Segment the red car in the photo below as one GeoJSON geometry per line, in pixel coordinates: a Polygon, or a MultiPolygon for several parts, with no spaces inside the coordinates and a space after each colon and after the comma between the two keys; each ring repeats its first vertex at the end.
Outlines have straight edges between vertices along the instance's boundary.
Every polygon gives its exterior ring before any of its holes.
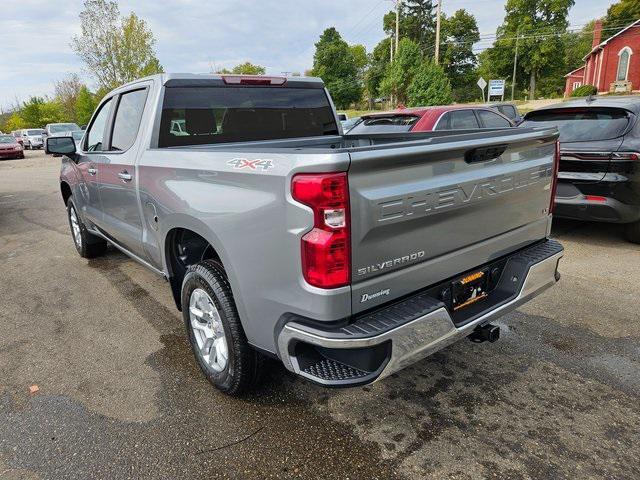
{"type": "Polygon", "coordinates": [[[513,122],[505,116],[488,107],[468,105],[450,105],[444,106],[402,108],[391,111],[364,115],[359,123],[349,131],[349,135],[376,133],[411,132],[422,132],[438,130],[464,130],[484,128],[505,128],[515,126],[513,122]]]}
{"type": "Polygon", "coordinates": [[[15,158],[24,158],[24,154],[23,147],[19,144],[14,136],[4,134],[0,136],[0,159],[15,158]]]}
{"type": "Polygon", "coordinates": [[[14,130],[16,131],[12,131],[11,134],[15,139],[21,146],[24,146],[24,142],[22,134],[22,130],[14,130]]]}

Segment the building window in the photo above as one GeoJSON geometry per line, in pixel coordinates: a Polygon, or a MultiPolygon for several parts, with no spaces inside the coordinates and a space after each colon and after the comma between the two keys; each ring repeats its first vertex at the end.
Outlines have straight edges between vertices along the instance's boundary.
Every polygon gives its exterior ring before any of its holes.
{"type": "Polygon", "coordinates": [[[618,65],[616,80],[619,81],[626,81],[628,77],[628,72],[629,68],[630,58],[633,52],[629,47],[624,47],[618,54],[619,58],[618,65]]]}
{"type": "Polygon", "coordinates": [[[582,86],[582,82],[576,81],[578,82],[573,82],[572,90],[576,90],[578,88],[582,86]]]}

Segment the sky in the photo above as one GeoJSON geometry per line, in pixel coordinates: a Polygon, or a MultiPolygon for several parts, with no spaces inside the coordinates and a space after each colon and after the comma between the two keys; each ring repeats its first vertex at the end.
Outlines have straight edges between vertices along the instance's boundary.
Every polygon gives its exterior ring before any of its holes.
{"type": "MultiPolygon", "coordinates": [[[[335,26],[349,44],[362,43],[370,50],[383,38],[382,15],[394,7],[392,0],[119,0],[120,10],[123,15],[133,11],[147,22],[155,35],[157,55],[166,72],[206,73],[248,61],[267,67],[267,73],[303,72],[312,66],[315,41],[326,27],[335,26]]],[[[0,109],[6,110],[33,95],[52,95],[54,82],[69,73],[77,73],[92,87],[92,79],[70,47],[71,38],[80,32],[78,16],[83,7],[83,0],[1,0],[0,29],[0,109]]],[[[476,17],[481,35],[492,35],[503,19],[505,0],[442,0],[443,11],[448,15],[463,7],[476,17]]],[[[577,0],[570,12],[570,26],[581,27],[591,19],[603,16],[614,0],[577,0]]],[[[491,45],[486,41],[475,46],[477,51],[491,45]]]]}

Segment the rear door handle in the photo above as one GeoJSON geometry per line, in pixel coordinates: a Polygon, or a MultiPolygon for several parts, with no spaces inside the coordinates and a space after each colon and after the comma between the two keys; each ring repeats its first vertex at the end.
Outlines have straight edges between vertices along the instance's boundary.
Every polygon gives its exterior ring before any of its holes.
{"type": "Polygon", "coordinates": [[[119,173],[118,172],[118,177],[124,181],[126,181],[127,182],[132,180],[132,175],[130,174],[125,170],[119,173]]]}
{"type": "Polygon", "coordinates": [[[88,174],[94,176],[96,175],[98,171],[97,170],[96,168],[91,167],[87,169],[88,174]]]}

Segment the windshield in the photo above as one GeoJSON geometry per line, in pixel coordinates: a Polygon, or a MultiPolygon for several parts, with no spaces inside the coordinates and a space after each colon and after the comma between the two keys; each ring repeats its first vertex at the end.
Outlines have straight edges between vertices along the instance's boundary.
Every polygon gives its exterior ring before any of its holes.
{"type": "Polygon", "coordinates": [[[9,135],[0,135],[0,143],[5,144],[12,144],[16,142],[14,137],[9,135]]]}
{"type": "Polygon", "coordinates": [[[414,115],[398,114],[400,115],[390,115],[366,117],[349,131],[350,134],[379,133],[387,131],[390,132],[405,132],[411,130],[412,126],[416,123],[419,117],[414,115]]]}
{"type": "Polygon", "coordinates": [[[80,129],[80,127],[74,123],[68,123],[64,124],[59,124],[51,125],[49,128],[52,134],[53,133],[61,133],[80,129]]]}
{"type": "Polygon", "coordinates": [[[42,129],[34,129],[30,130],[27,130],[27,135],[32,136],[37,135],[41,135],[43,131],[42,129]]]}
{"type": "Polygon", "coordinates": [[[625,110],[617,108],[591,107],[583,108],[570,108],[536,111],[529,113],[521,125],[526,127],[539,126],[557,126],[560,133],[560,141],[565,142],[575,142],[608,140],[622,136],[625,132],[631,119],[631,114],[625,110]]]}

